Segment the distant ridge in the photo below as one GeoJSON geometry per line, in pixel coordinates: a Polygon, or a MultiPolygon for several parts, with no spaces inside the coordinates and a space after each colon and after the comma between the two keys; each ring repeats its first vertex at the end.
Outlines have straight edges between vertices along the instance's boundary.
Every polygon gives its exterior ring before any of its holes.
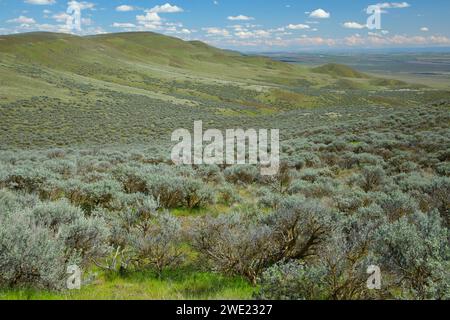
{"type": "Polygon", "coordinates": [[[330,75],[334,77],[355,78],[361,78],[359,79],[368,78],[370,77],[347,66],[334,63],[330,63],[319,67],[313,68],[312,71],[316,73],[326,74],[330,75]]]}

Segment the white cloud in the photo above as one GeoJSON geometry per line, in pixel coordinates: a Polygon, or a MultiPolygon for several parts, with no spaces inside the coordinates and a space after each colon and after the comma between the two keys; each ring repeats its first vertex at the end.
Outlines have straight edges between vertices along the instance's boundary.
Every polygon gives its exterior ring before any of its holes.
{"type": "Polygon", "coordinates": [[[292,30],[299,30],[310,29],[310,26],[305,24],[290,24],[285,28],[292,30]]]}
{"type": "Polygon", "coordinates": [[[252,17],[243,15],[240,15],[236,16],[230,16],[226,19],[233,21],[247,21],[256,20],[252,17]]]}
{"type": "Polygon", "coordinates": [[[234,34],[239,38],[243,39],[258,38],[267,38],[271,36],[271,34],[269,31],[263,30],[256,30],[252,31],[241,31],[234,34]]]}
{"type": "Polygon", "coordinates": [[[52,5],[56,3],[56,1],[54,0],[26,0],[25,3],[37,5],[52,5]]]}
{"type": "Polygon", "coordinates": [[[345,22],[343,25],[344,28],[353,29],[363,29],[367,27],[368,26],[355,22],[345,22]]]}
{"type": "Polygon", "coordinates": [[[116,6],[116,11],[121,12],[125,12],[134,11],[135,9],[135,7],[128,5],[121,5],[117,7],[116,6]]]}
{"type": "Polygon", "coordinates": [[[428,32],[429,30],[429,28],[427,27],[424,27],[420,28],[420,31],[424,32],[428,32]]]}
{"type": "Polygon", "coordinates": [[[112,26],[116,28],[135,28],[136,26],[135,24],[131,23],[122,23],[114,22],[112,26]]]}
{"type": "Polygon", "coordinates": [[[37,22],[32,18],[30,18],[22,15],[17,18],[9,20],[6,22],[11,23],[25,24],[28,25],[34,24],[37,22]]]}
{"type": "Polygon", "coordinates": [[[156,6],[150,9],[145,10],[145,15],[137,15],[136,18],[138,25],[137,30],[141,31],[150,30],[167,31],[165,32],[175,33],[188,34],[179,30],[176,28],[182,27],[182,24],[176,24],[165,22],[163,18],[161,18],[160,14],[165,13],[174,13],[183,12],[184,10],[180,7],[167,3],[165,4],[156,6]]]}
{"type": "Polygon", "coordinates": [[[165,4],[161,6],[160,5],[156,6],[151,9],[150,8],[150,12],[159,13],[176,13],[185,11],[181,8],[175,5],[172,5],[168,3],[165,4]]]}
{"type": "Polygon", "coordinates": [[[221,36],[227,37],[231,35],[230,34],[228,30],[214,27],[211,27],[207,28],[203,28],[203,29],[208,35],[221,36]]]}
{"type": "Polygon", "coordinates": [[[159,22],[162,20],[160,16],[157,13],[148,11],[147,13],[146,11],[146,15],[140,15],[136,16],[137,21],[140,23],[152,23],[159,22]]]}
{"type": "Polygon", "coordinates": [[[313,11],[309,14],[309,17],[314,18],[325,19],[330,18],[331,14],[320,8],[313,11]]]}

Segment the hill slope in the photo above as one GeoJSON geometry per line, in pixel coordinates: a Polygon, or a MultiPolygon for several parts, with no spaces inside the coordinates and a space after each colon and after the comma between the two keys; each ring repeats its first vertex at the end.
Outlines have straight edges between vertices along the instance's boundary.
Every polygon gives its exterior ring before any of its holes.
{"type": "Polygon", "coordinates": [[[318,73],[327,74],[335,77],[356,78],[369,78],[368,76],[349,67],[344,65],[332,63],[321,66],[312,69],[313,72],[318,73]]]}
{"type": "Polygon", "coordinates": [[[259,73],[288,72],[285,77],[293,77],[298,68],[266,58],[252,57],[245,57],[240,54],[214,48],[200,42],[188,42],[175,38],[149,32],[136,32],[80,37],[62,34],[44,33],[32,33],[17,35],[0,36],[0,53],[14,55],[17,62],[37,64],[48,67],[80,73],[87,67],[97,64],[101,65],[108,69],[112,66],[116,68],[125,67],[129,68],[131,63],[141,63],[185,69],[189,71],[206,72],[212,75],[229,75],[234,77],[247,76],[254,71],[259,73]],[[231,65],[234,70],[230,70],[231,65]]]}
{"type": "Polygon", "coordinates": [[[34,33],[0,36],[0,144],[47,145],[54,140],[61,144],[141,141],[141,137],[166,137],[168,131],[201,119],[216,127],[224,126],[231,127],[238,126],[257,117],[266,117],[270,124],[272,115],[300,108],[347,106],[361,107],[375,105],[389,106],[416,105],[429,101],[448,97],[448,92],[426,91],[416,92],[406,83],[370,77],[343,66],[327,66],[313,69],[276,61],[264,57],[246,56],[239,53],[218,49],[198,41],[186,41],[150,32],[139,32],[80,37],[66,34],[34,33]]]}

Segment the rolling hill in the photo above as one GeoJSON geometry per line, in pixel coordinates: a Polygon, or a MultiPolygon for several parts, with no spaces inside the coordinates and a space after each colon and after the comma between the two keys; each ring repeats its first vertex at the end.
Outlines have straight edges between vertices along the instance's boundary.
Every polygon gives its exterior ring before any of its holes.
{"type": "Polygon", "coordinates": [[[249,56],[236,52],[215,48],[198,41],[186,41],[151,32],[109,34],[81,37],[72,35],[41,32],[0,36],[0,137],[3,145],[47,145],[56,140],[58,145],[92,143],[141,141],[141,137],[166,137],[169,130],[201,118],[213,126],[229,125],[234,121],[238,124],[256,117],[263,118],[297,109],[340,106],[366,107],[373,105],[389,106],[417,105],[449,97],[449,92],[418,88],[403,82],[372,77],[342,65],[328,65],[312,68],[276,61],[266,57],[249,56]]]}
{"type": "Polygon", "coordinates": [[[266,85],[271,87],[279,85],[297,87],[307,84],[317,87],[327,86],[335,82],[336,78],[349,78],[368,79],[369,77],[346,66],[331,64],[312,69],[305,68],[272,60],[264,57],[252,57],[229,51],[217,49],[199,41],[188,42],[175,38],[149,32],[137,32],[78,37],[73,35],[49,33],[33,33],[0,36],[0,57],[3,67],[30,66],[58,71],[126,85],[133,87],[142,87],[142,80],[146,77],[155,77],[159,79],[182,80],[192,77],[199,81],[221,80],[266,85]]]}
{"type": "Polygon", "coordinates": [[[335,77],[354,78],[369,78],[368,76],[349,67],[344,65],[334,63],[330,63],[319,67],[313,68],[312,71],[316,73],[327,74],[335,77]]]}

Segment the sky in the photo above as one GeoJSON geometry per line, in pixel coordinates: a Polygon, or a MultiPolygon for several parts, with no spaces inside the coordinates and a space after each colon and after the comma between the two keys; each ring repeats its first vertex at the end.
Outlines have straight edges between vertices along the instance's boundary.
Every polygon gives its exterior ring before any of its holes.
{"type": "Polygon", "coordinates": [[[152,31],[178,37],[185,40],[199,40],[221,48],[245,51],[291,51],[317,49],[362,49],[371,48],[450,47],[450,0],[416,0],[393,2],[381,2],[361,0],[161,0],[103,0],[81,1],[53,0],[0,0],[0,34],[7,34],[37,31],[61,32],[82,35],[135,31],[152,31]],[[372,5],[377,5],[380,11],[379,28],[368,22],[367,8],[372,5]],[[68,13],[67,9],[74,6],[80,9],[80,28],[75,28],[73,11],[68,13]]]}

